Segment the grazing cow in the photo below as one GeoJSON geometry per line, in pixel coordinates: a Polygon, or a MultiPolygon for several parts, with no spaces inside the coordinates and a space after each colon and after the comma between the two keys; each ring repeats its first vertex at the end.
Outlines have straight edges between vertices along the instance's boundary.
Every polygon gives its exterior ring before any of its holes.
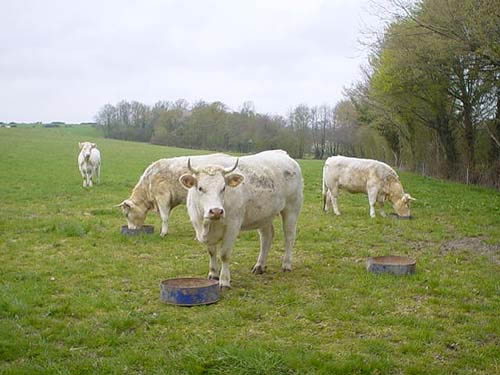
{"type": "Polygon", "coordinates": [[[187,201],[188,214],[196,232],[196,237],[199,242],[206,243],[209,256],[209,279],[219,279],[219,287],[230,287],[229,261],[234,242],[241,230],[258,230],[260,237],[260,254],[251,272],[259,274],[264,272],[267,255],[274,235],[273,220],[277,215],[281,214],[285,251],[282,263],[282,271],[291,271],[292,248],[295,240],[296,224],[303,200],[303,184],[301,170],[298,164],[281,149],[238,158],[232,168],[215,165],[198,168],[192,167],[190,159],[187,166],[191,172],[180,177],[179,181],[188,190],[187,201]],[[222,264],[219,278],[217,262],[217,245],[221,241],[220,256],[222,264]]]}
{"type": "MultiPolygon", "coordinates": [[[[187,192],[178,182],[180,176],[189,172],[187,165],[188,157],[175,157],[156,161],[147,167],[134,188],[130,197],[119,204],[127,220],[128,229],[137,229],[143,226],[147,213],[151,210],[156,210],[160,215],[162,222],[160,234],[162,237],[168,234],[168,222],[170,211],[177,206],[186,202],[187,192]]],[[[222,153],[190,157],[198,163],[203,164],[216,162],[226,166],[230,166],[234,158],[222,153]]]]}
{"type": "Polygon", "coordinates": [[[78,164],[81,175],[83,179],[83,187],[89,187],[93,186],[93,183],[99,183],[100,177],[100,170],[101,160],[100,151],[96,147],[96,143],[84,142],[79,142],[80,152],[78,156],[78,164]]]}
{"type": "Polygon", "coordinates": [[[383,207],[385,199],[390,201],[397,215],[405,217],[410,217],[410,211],[409,202],[414,199],[408,194],[404,193],[402,185],[397,174],[391,167],[384,163],[379,161],[368,159],[353,158],[341,156],[332,156],[326,160],[323,169],[323,181],[322,185],[323,199],[323,210],[328,211],[330,202],[336,215],[340,215],[337,204],[337,200],[339,189],[344,189],[352,193],[366,193],[368,197],[370,209],[370,216],[375,218],[375,203],[379,202],[380,212],[381,216],[386,216],[383,207]]]}

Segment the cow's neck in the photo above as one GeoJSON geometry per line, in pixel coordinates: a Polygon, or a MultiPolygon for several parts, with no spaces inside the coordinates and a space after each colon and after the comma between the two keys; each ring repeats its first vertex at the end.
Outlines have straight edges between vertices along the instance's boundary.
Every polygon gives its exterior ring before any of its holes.
{"type": "Polygon", "coordinates": [[[135,203],[144,206],[148,210],[155,209],[155,203],[153,199],[147,186],[148,184],[141,180],[141,183],[137,184],[134,188],[131,196],[131,200],[135,203]]]}

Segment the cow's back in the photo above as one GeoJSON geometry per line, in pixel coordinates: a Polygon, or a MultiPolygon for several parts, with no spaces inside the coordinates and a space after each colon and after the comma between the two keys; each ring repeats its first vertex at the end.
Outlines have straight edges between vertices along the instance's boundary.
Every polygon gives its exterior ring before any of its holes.
{"type": "Polygon", "coordinates": [[[376,160],[369,159],[355,158],[340,156],[332,156],[326,160],[325,164],[326,172],[326,180],[328,185],[335,185],[340,188],[353,192],[366,192],[368,184],[375,184],[380,185],[390,177],[397,177],[396,173],[391,167],[384,163],[376,160]]]}
{"type": "Polygon", "coordinates": [[[100,151],[96,148],[92,148],[90,156],[90,163],[94,166],[96,167],[100,165],[101,163],[101,156],[100,151]]]}
{"type": "Polygon", "coordinates": [[[227,208],[237,215],[244,214],[242,229],[251,229],[258,228],[262,222],[271,220],[282,211],[286,209],[300,210],[303,197],[303,184],[301,170],[297,162],[288,156],[287,152],[280,150],[273,150],[239,158],[238,172],[243,175],[244,179],[240,187],[226,193],[227,208]]]}

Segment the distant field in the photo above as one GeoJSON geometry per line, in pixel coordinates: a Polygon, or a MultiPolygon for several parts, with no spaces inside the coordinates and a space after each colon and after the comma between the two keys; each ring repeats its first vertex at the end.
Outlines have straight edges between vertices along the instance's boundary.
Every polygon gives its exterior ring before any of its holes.
{"type": "Polygon", "coordinates": [[[165,278],[185,276],[205,277],[209,268],[205,247],[196,242],[184,206],[173,210],[167,238],[159,238],[159,217],[150,213],[147,223],[155,225],[156,235],[130,238],[119,235],[119,227],[126,222],[115,205],[128,196],[145,167],[158,158],[203,152],[104,139],[92,127],[82,127],[0,129],[0,374],[436,374],[500,374],[500,192],[401,173],[404,189],[418,199],[411,210],[416,220],[402,221],[386,218],[369,219],[366,196],[342,194],[339,200],[342,217],[321,212],[321,161],[300,160],[305,182],[305,202],[299,222],[292,273],[280,273],[282,241],[278,220],[265,275],[253,275],[250,271],[258,256],[258,234],[244,231],[236,244],[231,263],[232,286],[215,305],[187,308],[165,305],[159,299],[159,282],[165,278]],[[83,188],[77,167],[78,141],[96,141],[103,157],[101,184],[89,189],[83,188]],[[417,274],[407,277],[367,274],[364,260],[369,256],[389,254],[408,255],[417,259],[417,274]]]}

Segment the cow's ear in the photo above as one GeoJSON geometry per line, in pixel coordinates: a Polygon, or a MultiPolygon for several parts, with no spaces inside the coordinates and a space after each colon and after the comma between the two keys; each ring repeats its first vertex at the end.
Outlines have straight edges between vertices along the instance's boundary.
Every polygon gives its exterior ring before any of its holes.
{"type": "Polygon", "coordinates": [[[91,143],[91,148],[96,148],[96,144],[95,143],[91,143]]]}
{"type": "Polygon", "coordinates": [[[126,211],[130,210],[134,205],[134,204],[131,200],[127,199],[125,200],[119,204],[114,207],[119,207],[126,211]]]}
{"type": "Polygon", "coordinates": [[[83,145],[82,143],[83,142],[79,142],[78,145],[81,150],[83,145]]]}
{"type": "Polygon", "coordinates": [[[413,198],[410,194],[407,194],[408,201],[409,200],[415,201],[418,199],[413,198]]]}
{"type": "Polygon", "coordinates": [[[197,184],[197,182],[196,178],[192,175],[188,174],[184,174],[179,178],[179,182],[183,185],[184,188],[189,189],[197,184]]]}
{"type": "Polygon", "coordinates": [[[236,187],[241,184],[241,183],[244,179],[244,176],[240,174],[236,173],[234,173],[225,177],[226,183],[228,186],[232,187],[236,187]]]}

